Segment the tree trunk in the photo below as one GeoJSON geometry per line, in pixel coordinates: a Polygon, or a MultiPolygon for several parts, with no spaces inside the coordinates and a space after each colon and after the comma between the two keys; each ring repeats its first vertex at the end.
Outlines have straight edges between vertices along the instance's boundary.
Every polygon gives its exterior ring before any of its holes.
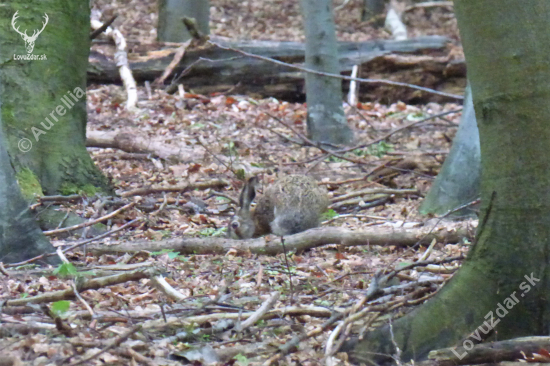
{"type": "Polygon", "coordinates": [[[456,0],[454,4],[466,56],[480,136],[482,163],[482,177],[481,186],[482,210],[477,240],[463,266],[448,284],[432,299],[406,316],[393,323],[393,341],[387,326],[368,334],[363,340],[348,343],[346,349],[352,348],[350,355],[352,362],[365,362],[374,357],[372,352],[395,355],[394,342],[401,348],[403,361],[423,359],[431,349],[460,345],[466,352],[472,348],[476,338],[483,339],[489,333],[488,341],[496,339],[490,332],[493,327],[498,333],[498,340],[531,335],[547,335],[549,320],[548,261],[550,257],[550,179],[548,142],[550,138],[548,96],[550,92],[550,69],[548,65],[550,2],[543,0],[532,0],[519,7],[516,0],[456,0]]]}
{"type": "Polygon", "coordinates": [[[185,17],[194,18],[197,26],[197,30],[201,31],[205,35],[209,34],[209,20],[210,8],[208,0],[159,0],[157,36],[158,40],[164,42],[184,42],[192,38],[182,20],[185,17]]]}
{"type": "MultiPolygon", "coordinates": [[[[451,150],[431,188],[424,200],[420,209],[421,214],[435,214],[442,215],[451,210],[475,200],[479,197],[481,173],[479,134],[470,87],[467,87],[460,125],[452,146],[451,150]]],[[[474,215],[473,207],[468,207],[454,213],[454,216],[474,215]]]]}
{"type": "MultiPolygon", "coordinates": [[[[308,112],[307,123],[308,134],[311,139],[320,142],[326,142],[336,144],[346,144],[351,142],[353,134],[347,123],[342,106],[343,98],[341,86],[342,81],[336,78],[324,77],[316,74],[306,73],[306,99],[308,112]]],[[[317,71],[336,74],[340,74],[340,66],[338,60],[338,52],[331,0],[301,0],[302,12],[304,20],[306,40],[305,61],[306,67],[317,71]]]]}
{"type": "MultiPolygon", "coordinates": [[[[1,116],[0,117],[0,201],[2,205],[0,212],[0,262],[9,263],[13,263],[23,261],[34,257],[44,253],[55,252],[55,249],[43,234],[31,214],[18,186],[6,147],[6,141],[3,130],[1,116]]],[[[57,257],[50,257],[42,262],[54,264],[59,261],[57,257]]]]}
{"type": "Polygon", "coordinates": [[[0,55],[4,61],[0,73],[3,84],[0,93],[0,98],[3,103],[2,114],[9,151],[24,197],[32,197],[34,193],[54,194],[61,191],[67,193],[82,190],[93,192],[95,188],[108,189],[107,181],[93,163],[85,147],[86,115],[86,69],[89,51],[89,7],[87,2],[54,0],[38,2],[31,7],[23,0],[8,2],[1,8],[0,55]],[[23,38],[24,32],[20,31],[28,28],[27,37],[43,27],[43,30],[35,40],[34,48],[30,51],[23,38]],[[29,183],[37,181],[39,185],[29,183]]]}

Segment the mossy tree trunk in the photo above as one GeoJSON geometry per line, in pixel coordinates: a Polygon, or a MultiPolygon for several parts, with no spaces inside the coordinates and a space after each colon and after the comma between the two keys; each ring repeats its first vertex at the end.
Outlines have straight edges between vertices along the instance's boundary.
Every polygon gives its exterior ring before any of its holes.
{"type": "Polygon", "coordinates": [[[4,3],[0,10],[0,53],[1,59],[0,76],[2,83],[0,98],[3,102],[2,113],[9,153],[24,195],[28,197],[35,193],[53,194],[62,191],[66,193],[80,190],[93,191],[95,187],[103,190],[108,189],[108,182],[93,163],[85,147],[86,121],[86,70],[89,51],[89,3],[84,1],[42,0],[27,1],[17,0],[4,3]],[[28,37],[43,29],[33,40],[34,47],[29,51],[28,42],[24,42],[25,30],[28,37]]]}
{"type": "MultiPolygon", "coordinates": [[[[425,358],[430,350],[458,345],[471,349],[476,338],[485,338],[484,332],[494,326],[500,340],[529,335],[547,335],[550,318],[548,278],[550,251],[550,124],[550,62],[548,64],[550,1],[540,0],[519,3],[513,0],[455,0],[455,7],[467,62],[481,141],[482,176],[481,187],[482,209],[476,244],[472,248],[463,266],[447,285],[432,299],[406,316],[393,323],[394,341],[402,349],[402,361],[425,358]]],[[[352,341],[346,345],[354,362],[365,362],[373,357],[371,353],[396,354],[387,326],[369,334],[360,342],[352,341]]],[[[495,339],[494,334],[487,339],[495,339]]]]}
{"type": "MultiPolygon", "coordinates": [[[[0,212],[0,262],[7,263],[13,263],[23,261],[48,252],[55,252],[55,249],[41,231],[28,208],[28,204],[24,199],[15,178],[15,174],[6,147],[6,142],[0,115],[0,201],[2,205],[0,212]]],[[[53,264],[60,260],[56,257],[51,257],[41,262],[45,262],[53,264]]]]}
{"type": "MultiPolygon", "coordinates": [[[[342,80],[306,72],[305,78],[306,83],[307,121],[308,136],[314,141],[338,144],[347,144],[351,142],[353,134],[347,123],[342,106],[343,97],[342,92],[342,80]]],[[[340,68],[332,4],[332,0],[300,0],[306,37],[305,48],[305,67],[318,71],[327,73],[340,74],[340,68]]]]}

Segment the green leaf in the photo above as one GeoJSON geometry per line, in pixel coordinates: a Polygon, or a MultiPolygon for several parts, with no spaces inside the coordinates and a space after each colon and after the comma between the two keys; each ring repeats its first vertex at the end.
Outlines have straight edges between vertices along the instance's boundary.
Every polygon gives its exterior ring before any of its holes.
{"type": "Polygon", "coordinates": [[[70,305],[70,301],[62,300],[63,301],[58,301],[53,303],[51,309],[51,310],[55,315],[60,316],[64,315],[69,309],[70,305]]]}
{"type": "Polygon", "coordinates": [[[405,262],[401,262],[397,264],[396,269],[399,269],[409,265],[413,263],[411,262],[403,261],[405,262]]]}
{"type": "Polygon", "coordinates": [[[239,354],[234,357],[236,361],[236,363],[240,366],[248,366],[250,362],[246,356],[241,354],[239,354]]]}
{"type": "Polygon", "coordinates": [[[245,169],[240,169],[235,172],[235,173],[238,179],[243,180],[245,180],[246,176],[246,174],[244,170],[245,169]]]}
{"type": "Polygon", "coordinates": [[[323,221],[331,219],[339,215],[338,214],[338,213],[333,210],[334,209],[329,209],[321,215],[321,218],[323,221]]]}
{"type": "Polygon", "coordinates": [[[62,278],[71,277],[75,277],[79,274],[75,266],[71,263],[63,263],[54,270],[53,273],[56,276],[62,278]]]}
{"type": "Polygon", "coordinates": [[[171,252],[176,254],[177,257],[178,253],[176,252],[173,251],[175,250],[171,249],[163,249],[160,251],[152,252],[151,255],[154,256],[159,256],[168,253],[170,257],[171,252]]]}

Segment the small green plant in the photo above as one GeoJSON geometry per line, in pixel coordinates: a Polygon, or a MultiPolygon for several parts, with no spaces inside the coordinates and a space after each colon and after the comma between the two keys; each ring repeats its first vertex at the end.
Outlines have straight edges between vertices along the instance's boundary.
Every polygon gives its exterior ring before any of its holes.
{"type": "Polygon", "coordinates": [[[387,154],[389,152],[393,151],[393,145],[382,141],[377,144],[373,144],[373,145],[367,147],[366,151],[368,155],[376,156],[376,157],[380,158],[387,154]]]}
{"type": "Polygon", "coordinates": [[[159,232],[163,233],[162,234],[162,239],[167,239],[171,237],[172,236],[172,232],[169,230],[163,230],[159,232]]]}
{"type": "Polygon", "coordinates": [[[162,255],[167,254],[170,259],[174,259],[178,257],[179,256],[179,252],[176,252],[172,249],[163,249],[160,251],[152,252],[151,255],[154,256],[158,256],[162,255]]]}
{"type": "Polygon", "coordinates": [[[62,300],[60,301],[54,302],[51,307],[51,312],[52,310],[53,314],[59,317],[63,317],[67,312],[69,309],[70,305],[70,301],[62,300]]]}
{"type": "Polygon", "coordinates": [[[192,125],[191,124],[191,129],[200,129],[206,126],[204,125],[206,124],[200,123],[196,123],[192,125]]]}
{"type": "Polygon", "coordinates": [[[246,173],[244,169],[238,169],[235,173],[236,177],[241,180],[245,180],[246,178],[246,173]]]}
{"type": "Polygon", "coordinates": [[[241,354],[239,354],[234,357],[236,361],[236,364],[240,366],[248,366],[250,362],[247,357],[241,354]]]}
{"type": "Polygon", "coordinates": [[[315,304],[319,306],[328,307],[330,307],[332,305],[329,301],[325,300],[317,300],[313,302],[315,303],[315,304]]]}
{"type": "Polygon", "coordinates": [[[419,121],[424,119],[428,117],[428,115],[421,111],[419,111],[417,112],[408,114],[406,118],[409,121],[419,121]]]}
{"type": "Polygon", "coordinates": [[[238,152],[236,148],[235,143],[232,141],[229,142],[223,145],[223,150],[225,154],[224,155],[237,157],[238,156],[238,152]]]}
{"type": "Polygon", "coordinates": [[[333,210],[334,209],[329,209],[321,215],[321,220],[323,221],[331,219],[338,216],[338,213],[333,210]]]}
{"type": "Polygon", "coordinates": [[[197,233],[201,236],[206,237],[217,237],[221,236],[226,232],[227,228],[226,227],[223,227],[219,228],[206,228],[198,232],[200,233],[197,233]]]}
{"type": "Polygon", "coordinates": [[[77,277],[78,273],[78,272],[75,266],[71,263],[63,263],[54,270],[53,273],[56,276],[60,278],[69,278],[69,277],[73,278],[77,277]]]}

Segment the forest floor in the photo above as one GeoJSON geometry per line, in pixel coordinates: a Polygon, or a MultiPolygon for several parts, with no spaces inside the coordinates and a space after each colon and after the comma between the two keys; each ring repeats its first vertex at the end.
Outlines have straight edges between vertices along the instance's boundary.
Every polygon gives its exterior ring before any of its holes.
{"type": "MultiPolygon", "coordinates": [[[[114,230],[136,219],[131,225],[98,242],[102,245],[193,237],[200,238],[224,237],[227,223],[234,211],[244,175],[260,175],[264,189],[283,174],[308,174],[324,185],[335,203],[340,196],[369,188],[394,189],[393,193],[361,194],[356,200],[332,206],[322,226],[361,230],[413,230],[424,228],[452,231],[465,223],[474,229],[475,220],[458,224],[419,215],[418,209],[449,150],[461,116],[459,104],[384,105],[366,100],[344,110],[355,135],[354,148],[339,158],[308,145],[299,133],[305,133],[306,105],[271,99],[257,100],[241,95],[170,95],[159,89],[149,95],[143,86],[139,86],[139,112],[129,112],[124,109],[125,91],[118,85],[91,85],[88,89],[88,131],[110,131],[138,137],[180,152],[178,161],[111,149],[89,148],[95,163],[110,179],[122,204],[136,204],[105,222],[107,230],[114,230]],[[168,193],[161,188],[206,182],[223,178],[227,186],[168,193]],[[402,128],[429,116],[453,111],[446,115],[402,128]],[[149,191],[136,196],[131,190],[149,187],[149,191]]],[[[372,245],[366,240],[362,246],[326,245],[296,253],[265,255],[236,249],[212,254],[178,255],[177,251],[141,251],[132,255],[96,254],[78,249],[66,256],[87,278],[151,267],[162,269],[168,283],[185,298],[177,302],[146,277],[84,291],[69,303],[55,303],[49,308],[60,315],[47,316],[44,308],[21,307],[21,313],[3,314],[4,330],[0,332],[0,354],[11,354],[32,365],[74,365],[88,357],[87,365],[121,364],[178,365],[187,360],[198,366],[217,359],[220,364],[260,364],[277,355],[276,347],[303,333],[313,331],[336,312],[342,312],[362,300],[375,273],[384,273],[421,260],[433,260],[433,265],[403,270],[392,284],[397,291],[369,301],[369,305],[382,305],[401,300],[401,306],[358,320],[351,329],[351,335],[376,326],[391,317],[401,316],[434,294],[458,267],[459,261],[438,265],[438,261],[468,252],[465,243],[435,241],[427,254],[427,245],[411,246],[389,240],[385,245],[372,245]],[[257,310],[275,292],[281,293],[270,314],[243,331],[236,331],[240,316],[257,310]],[[173,316],[178,322],[162,321],[173,316]]],[[[211,0],[211,34],[237,39],[303,40],[298,1],[267,1],[211,0]]],[[[115,13],[120,16],[115,23],[131,44],[154,43],[156,14],[154,1],[94,0],[106,18],[115,13]]],[[[27,298],[71,288],[73,281],[44,271],[24,267],[8,269],[10,277],[3,277],[0,301],[27,298]]],[[[459,40],[452,7],[408,11],[405,20],[411,35],[441,34],[459,40]]],[[[353,0],[336,12],[338,39],[355,41],[390,38],[387,33],[359,21],[361,0],[353,0]]],[[[301,342],[298,349],[280,359],[279,364],[325,365],[325,346],[334,326],[330,326],[301,342]]],[[[105,205],[105,197],[88,197],[80,201],[60,204],[59,211],[74,212],[88,220],[104,216],[118,207],[105,205]]],[[[82,239],[78,237],[51,237],[53,245],[64,248],[82,239]]],[[[346,364],[346,354],[336,353],[336,362],[346,364]]]]}

